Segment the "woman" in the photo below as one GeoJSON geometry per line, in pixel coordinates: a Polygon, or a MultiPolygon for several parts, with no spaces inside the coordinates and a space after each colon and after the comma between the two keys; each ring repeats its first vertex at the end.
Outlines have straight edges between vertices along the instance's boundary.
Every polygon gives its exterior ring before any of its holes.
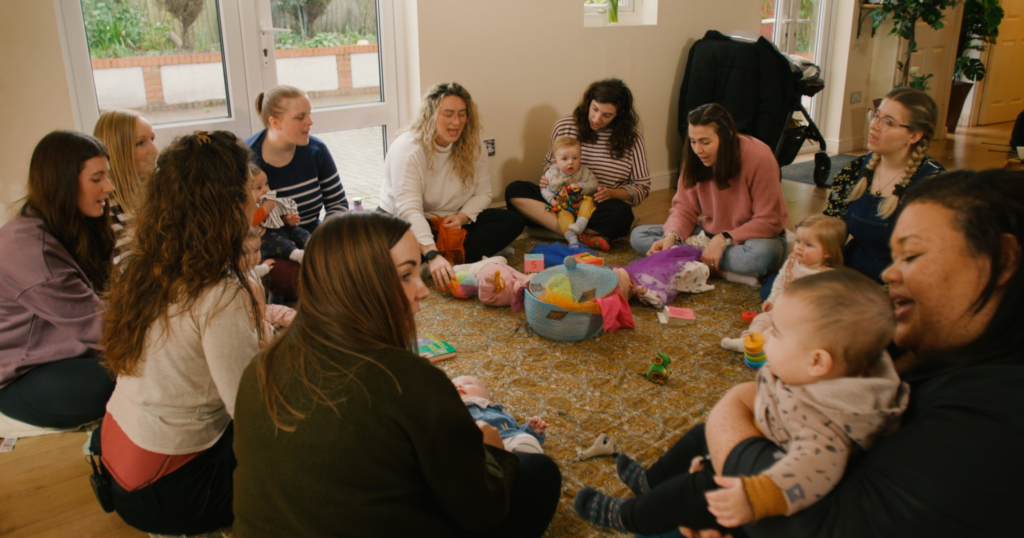
{"type": "Polygon", "coordinates": [[[135,238],[113,279],[103,337],[108,367],[119,377],[101,428],[101,460],[112,481],[112,502],[119,515],[131,526],[153,534],[193,534],[212,531],[232,524],[232,474],[234,463],[231,426],[235,397],[242,371],[257,352],[263,314],[243,270],[243,245],[255,208],[248,168],[251,152],[231,132],[199,132],[174,140],[160,155],[158,167],[135,218],[135,238]],[[181,218],[182,208],[188,208],[188,218],[181,218]]]}
{"type": "Polygon", "coordinates": [[[102,143],[92,137],[71,131],[55,131],[45,136],[36,147],[31,158],[25,203],[17,215],[0,229],[0,341],[0,414],[32,425],[50,428],[74,428],[100,418],[115,384],[101,364],[97,347],[103,327],[103,304],[97,295],[107,287],[115,238],[108,219],[108,199],[114,188],[109,179],[108,154],[102,143]]]}
{"type": "Polygon", "coordinates": [[[507,210],[487,209],[492,200],[489,165],[480,138],[482,123],[476,104],[464,86],[454,83],[438,83],[423,97],[415,123],[391,143],[385,162],[384,180],[380,193],[380,210],[404,218],[410,222],[422,255],[426,258],[432,278],[437,288],[446,291],[455,275],[451,261],[439,253],[429,219],[436,217],[443,219],[443,228],[465,230],[465,263],[472,263],[503,250],[523,231],[525,224],[521,216],[507,210]]]}
{"type": "MultiPolygon", "coordinates": [[[[120,250],[130,240],[123,232],[141,204],[142,189],[154,171],[159,151],[155,143],[155,133],[150,123],[137,112],[129,110],[111,110],[101,114],[96,124],[93,135],[105,144],[111,155],[110,178],[115,188],[108,201],[112,227],[117,238],[116,249],[120,250]]],[[[120,256],[116,255],[115,264],[119,261],[120,256]]]]}
{"type": "Polygon", "coordinates": [[[239,538],[255,536],[540,536],[549,524],[560,496],[560,473],[547,455],[505,453],[498,431],[487,424],[475,425],[454,386],[440,369],[416,354],[415,315],[428,292],[419,274],[421,247],[408,221],[379,212],[358,212],[327,220],[312,236],[301,270],[302,299],[291,327],[245,370],[237,401],[235,535],[239,538]]]}
{"type": "MultiPolygon", "coordinates": [[[[1024,272],[1021,261],[1024,238],[1024,181],[1020,173],[994,170],[982,172],[956,172],[925,179],[905,196],[890,240],[895,263],[881,275],[890,288],[897,320],[895,343],[915,355],[916,361],[902,377],[911,384],[910,405],[899,430],[881,440],[859,460],[853,460],[835,490],[805,510],[789,518],[769,518],[745,529],[754,537],[867,536],[1020,536],[1018,509],[1024,502],[1019,485],[1024,479],[1018,452],[1024,433],[1024,401],[1018,395],[1024,383],[1024,358],[1020,351],[1020,334],[1024,333],[1024,318],[1018,314],[1024,297],[1024,272]]],[[[770,465],[777,448],[759,436],[743,396],[731,391],[716,405],[708,419],[708,442],[713,464],[727,476],[754,474],[770,465]],[[711,428],[715,420],[729,427],[711,428]],[[713,438],[712,429],[724,432],[713,438]]]]}
{"type": "Polygon", "coordinates": [[[943,172],[945,168],[926,153],[935,132],[937,117],[937,106],[930,96],[919,90],[906,88],[894,90],[887,95],[877,110],[872,110],[867,147],[871,152],[847,164],[834,180],[825,215],[844,219],[851,237],[844,249],[845,265],[882,283],[882,273],[892,262],[888,244],[893,216],[907,188],[923,178],[943,172]]]}
{"type": "MultiPolygon", "coordinates": [[[[280,198],[290,198],[298,204],[298,214],[284,216],[284,224],[301,226],[311,233],[320,221],[321,210],[325,210],[328,216],[349,210],[346,195],[335,163],[327,146],[319,139],[310,135],[312,124],[311,103],[305,92],[293,86],[279,85],[256,97],[255,108],[265,128],[246,140],[254,155],[257,163],[267,175],[269,188],[280,198]]],[[[292,298],[298,296],[296,288],[299,258],[288,260],[276,258],[273,271],[267,276],[267,286],[270,291],[292,298]]]]}
{"type": "Polygon", "coordinates": [[[664,226],[650,225],[636,227],[631,237],[631,245],[640,253],[651,254],[680,244],[684,238],[702,231],[712,236],[703,253],[702,260],[716,274],[728,279],[756,286],[759,279],[776,270],[784,258],[786,247],[784,235],[788,212],[781,188],[779,167],[770,148],[752,137],[740,134],[731,115],[725,107],[711,102],[695,109],[688,114],[689,144],[684,154],[678,189],[673,199],[669,217],[664,226]]]}
{"type": "MultiPolygon", "coordinates": [[[[552,130],[551,143],[561,136],[569,136],[580,141],[582,148],[582,164],[588,167],[598,178],[600,185],[594,197],[597,207],[590,219],[585,234],[594,237],[616,239],[627,235],[634,221],[632,208],[638,206],[650,193],[650,178],[643,134],[639,131],[639,116],[634,108],[632,93],[622,80],[606,79],[590,84],[574,112],[559,119],[552,130]]],[[[561,235],[556,214],[545,209],[546,203],[539,190],[548,183],[542,176],[540,184],[524,181],[513,182],[505,190],[506,206],[522,214],[528,222],[545,228],[561,235]]],[[[581,238],[582,242],[606,247],[606,241],[581,238]]],[[[546,163],[553,163],[553,155],[547,154],[546,163]]]]}

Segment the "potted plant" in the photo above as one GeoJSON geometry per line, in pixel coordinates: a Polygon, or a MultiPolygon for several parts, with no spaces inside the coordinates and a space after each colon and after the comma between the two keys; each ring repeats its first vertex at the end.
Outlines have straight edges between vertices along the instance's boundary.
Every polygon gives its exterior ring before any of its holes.
{"type": "Polygon", "coordinates": [[[971,51],[984,52],[986,43],[995,44],[998,33],[998,28],[1004,16],[1004,10],[998,4],[998,0],[965,0],[963,19],[958,41],[957,56],[954,67],[953,78],[946,124],[948,132],[954,132],[967,97],[975,82],[982,80],[987,73],[983,62],[971,51]]]}
{"type": "MultiPolygon", "coordinates": [[[[922,21],[935,30],[943,28],[944,9],[951,7],[956,7],[958,0],[885,0],[877,7],[870,11],[873,23],[873,28],[877,29],[887,18],[892,17],[894,25],[888,35],[895,35],[908,41],[907,50],[903,55],[905,60],[897,61],[897,67],[900,73],[899,81],[897,87],[911,87],[910,62],[911,55],[917,51],[916,32],[916,25],[918,21],[922,21]]],[[[915,75],[915,84],[923,84],[931,75],[915,75]]]]}

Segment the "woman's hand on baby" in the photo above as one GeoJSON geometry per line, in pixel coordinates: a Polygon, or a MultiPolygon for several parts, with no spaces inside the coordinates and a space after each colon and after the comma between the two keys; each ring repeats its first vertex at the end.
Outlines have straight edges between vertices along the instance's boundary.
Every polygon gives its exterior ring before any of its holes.
{"type": "Polygon", "coordinates": [[[428,262],[428,266],[436,288],[442,291],[447,291],[450,287],[452,278],[455,276],[454,270],[450,262],[442,256],[438,255],[428,262]]]}
{"type": "Polygon", "coordinates": [[[548,424],[542,419],[538,416],[533,416],[528,421],[528,425],[537,435],[544,433],[548,427],[548,424]]]}
{"type": "Polygon", "coordinates": [[[485,445],[487,445],[504,450],[505,448],[499,431],[493,426],[482,421],[476,421],[476,424],[483,433],[483,441],[485,445]]]}
{"type": "Polygon", "coordinates": [[[612,190],[602,186],[599,186],[593,197],[594,203],[600,203],[613,198],[612,194],[612,190]]]}
{"type": "Polygon", "coordinates": [[[545,188],[549,185],[549,181],[547,177],[542,175],[541,180],[540,178],[539,185],[541,189],[545,188]]]}
{"type": "Polygon", "coordinates": [[[449,215],[445,218],[442,224],[445,228],[453,229],[461,227],[469,222],[469,217],[463,213],[460,213],[449,215]]]}
{"type": "Polygon", "coordinates": [[[300,217],[297,212],[292,214],[282,216],[282,221],[287,225],[298,226],[300,222],[300,217]]]}
{"type": "Polygon", "coordinates": [[[670,236],[654,242],[649,250],[646,254],[650,255],[663,250],[666,250],[675,246],[675,236],[670,236]]]}
{"type": "Polygon", "coordinates": [[[729,477],[715,476],[714,480],[722,488],[705,493],[708,504],[709,512],[716,517],[719,524],[728,528],[734,528],[753,521],[753,512],[741,479],[737,477],[729,477]]]}

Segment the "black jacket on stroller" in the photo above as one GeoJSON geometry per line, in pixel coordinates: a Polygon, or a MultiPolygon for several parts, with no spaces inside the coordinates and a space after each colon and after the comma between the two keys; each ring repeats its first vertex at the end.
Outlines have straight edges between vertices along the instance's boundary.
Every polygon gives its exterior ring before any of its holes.
{"type": "Polygon", "coordinates": [[[709,30],[702,39],[694,43],[689,53],[679,97],[678,128],[683,140],[687,140],[688,112],[701,105],[716,102],[726,107],[734,117],[739,131],[759,139],[775,152],[796,105],[800,100],[790,63],[782,56],[771,42],[761,36],[756,43],[737,41],[714,30],[709,30]]]}

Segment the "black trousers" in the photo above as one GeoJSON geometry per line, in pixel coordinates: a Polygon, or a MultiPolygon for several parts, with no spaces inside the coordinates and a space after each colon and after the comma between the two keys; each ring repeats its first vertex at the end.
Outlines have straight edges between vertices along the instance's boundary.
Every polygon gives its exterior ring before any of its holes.
{"type": "MultiPolygon", "coordinates": [[[[624,201],[616,199],[612,199],[597,203],[596,209],[589,220],[588,228],[609,239],[615,239],[626,236],[630,233],[634,218],[631,205],[624,201]]],[[[507,186],[505,192],[505,199],[507,207],[512,211],[517,211],[512,203],[512,199],[521,198],[535,200],[546,203],[542,195],[538,184],[524,181],[516,181],[507,186]]]]}
{"type": "Polygon", "coordinates": [[[561,495],[561,474],[555,462],[547,455],[517,453],[520,462],[510,494],[510,510],[504,521],[495,527],[469,535],[490,538],[508,537],[513,538],[525,538],[542,536],[552,520],[561,495]]]}
{"type": "Polygon", "coordinates": [[[111,481],[112,499],[116,512],[129,525],[146,533],[169,535],[190,535],[210,532],[229,526],[233,523],[233,473],[236,463],[232,448],[233,423],[215,444],[195,459],[146,487],[130,492],[120,487],[106,469],[101,470],[111,481]]]}
{"type": "Polygon", "coordinates": [[[36,426],[52,428],[73,428],[104,417],[106,404],[115,386],[115,380],[101,363],[102,359],[86,357],[60,360],[37,366],[0,390],[0,414],[36,426]]]}
{"type": "Polygon", "coordinates": [[[277,229],[267,228],[261,239],[261,255],[264,259],[271,258],[279,258],[288,259],[292,251],[296,249],[304,249],[311,233],[302,227],[287,225],[277,229]]]}
{"type": "MultiPolygon", "coordinates": [[[[480,260],[485,256],[492,256],[512,243],[522,232],[525,228],[525,220],[518,212],[500,209],[489,208],[482,211],[477,217],[476,221],[462,226],[467,233],[464,243],[465,253],[465,263],[473,263],[480,260]]],[[[388,213],[378,206],[377,212],[388,213]]],[[[437,232],[432,233],[436,241],[437,232]]]]}
{"type": "Polygon", "coordinates": [[[626,501],[621,508],[622,523],[629,531],[652,535],[664,533],[682,526],[698,529],[722,529],[708,510],[704,493],[718,488],[714,481],[714,472],[709,460],[705,462],[704,470],[690,475],[689,470],[693,458],[697,456],[707,456],[708,452],[703,423],[690,430],[661,458],[647,470],[646,475],[651,491],[643,496],[626,501]]]}

